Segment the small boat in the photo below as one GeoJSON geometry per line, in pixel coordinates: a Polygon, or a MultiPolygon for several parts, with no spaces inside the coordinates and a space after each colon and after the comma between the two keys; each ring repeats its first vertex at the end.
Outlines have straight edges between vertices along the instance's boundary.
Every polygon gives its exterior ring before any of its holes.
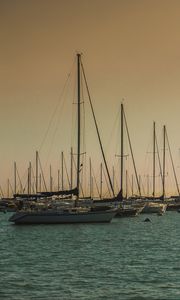
{"type": "Polygon", "coordinates": [[[155,202],[146,202],[144,207],[142,211],[142,213],[153,213],[162,214],[166,212],[167,204],[155,202]]]}
{"type": "Polygon", "coordinates": [[[4,198],[0,200],[0,212],[15,212],[17,208],[16,204],[14,200],[15,199],[9,198],[11,199],[7,198],[4,198]]]}
{"type": "Polygon", "coordinates": [[[174,198],[173,200],[173,198],[169,199],[166,201],[167,205],[167,210],[170,211],[178,211],[180,208],[180,201],[179,196],[178,198],[174,198]]]}
{"type": "Polygon", "coordinates": [[[137,208],[132,207],[128,207],[122,206],[124,207],[119,207],[117,210],[117,212],[115,216],[116,217],[134,217],[138,215],[139,213],[139,209],[137,208]]]}

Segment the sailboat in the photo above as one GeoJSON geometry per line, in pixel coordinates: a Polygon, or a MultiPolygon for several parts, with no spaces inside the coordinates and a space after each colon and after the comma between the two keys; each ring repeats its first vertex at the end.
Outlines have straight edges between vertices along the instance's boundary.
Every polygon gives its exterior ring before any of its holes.
{"type": "MultiPolygon", "coordinates": [[[[121,103],[121,152],[120,156],[121,160],[120,183],[120,191],[118,195],[117,196],[120,202],[120,204],[117,211],[116,217],[129,217],[136,216],[141,212],[142,208],[143,207],[136,207],[131,204],[128,204],[128,203],[127,199],[126,201],[123,195],[123,188],[124,168],[124,123],[125,121],[126,129],[127,133],[132,156],[135,173],[137,179],[137,175],[134,158],[133,154],[130,140],[129,133],[127,126],[124,109],[123,103],[121,103]]],[[[137,181],[139,192],[139,194],[141,194],[138,179],[137,181]]],[[[126,179],[126,183],[127,185],[127,181],[126,179]]]]}
{"type": "Polygon", "coordinates": [[[156,129],[155,122],[153,122],[153,188],[152,197],[147,197],[145,200],[145,205],[142,211],[142,213],[157,213],[158,215],[162,215],[165,213],[167,206],[168,205],[164,202],[165,192],[165,141],[166,129],[164,125],[163,130],[163,171],[161,168],[160,160],[159,155],[158,146],[156,138],[156,129]],[[156,147],[157,149],[159,163],[160,173],[162,181],[162,187],[163,191],[162,192],[162,196],[158,197],[155,197],[155,159],[156,147]]]}
{"type": "MultiPolygon", "coordinates": [[[[116,217],[131,217],[136,216],[140,213],[144,206],[144,204],[139,203],[132,201],[128,201],[124,196],[123,186],[124,172],[124,125],[125,125],[128,138],[129,146],[130,146],[131,154],[137,182],[139,193],[141,196],[139,181],[138,183],[138,178],[136,169],[135,162],[132,150],[129,133],[126,120],[123,103],[121,103],[121,152],[119,156],[120,156],[121,160],[120,183],[120,190],[116,197],[112,199],[101,199],[95,200],[93,201],[96,206],[99,207],[110,205],[113,206],[114,204],[117,208],[117,212],[115,216],[116,217]]],[[[126,182],[127,184],[127,180],[126,178],[126,182]]]]}
{"type": "MultiPolygon", "coordinates": [[[[66,191],[66,194],[73,194],[76,198],[74,207],[65,207],[55,208],[46,206],[42,208],[38,207],[30,209],[23,209],[23,200],[21,200],[21,204],[19,208],[9,219],[9,221],[18,224],[58,224],[81,223],[89,223],[110,222],[117,212],[117,208],[103,209],[97,209],[94,207],[89,206],[84,208],[77,205],[79,199],[80,183],[80,170],[81,166],[80,162],[81,144],[81,128],[80,123],[81,111],[80,107],[81,99],[81,92],[80,94],[81,86],[81,70],[84,76],[84,71],[81,59],[81,54],[78,53],[77,56],[77,117],[78,122],[77,131],[77,161],[76,176],[77,184],[76,188],[70,191],[66,191]]],[[[52,192],[40,193],[37,197],[50,197],[54,195],[62,195],[61,190],[56,192],[52,192]]]]}

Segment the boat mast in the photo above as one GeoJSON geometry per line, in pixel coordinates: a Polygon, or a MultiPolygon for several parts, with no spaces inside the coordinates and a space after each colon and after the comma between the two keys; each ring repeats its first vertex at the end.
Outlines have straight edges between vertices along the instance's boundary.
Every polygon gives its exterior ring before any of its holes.
{"type": "Polygon", "coordinates": [[[50,163],[50,175],[49,180],[50,188],[50,192],[52,192],[52,181],[53,183],[52,174],[52,167],[50,163]]]}
{"type": "Polygon", "coordinates": [[[28,175],[28,194],[31,194],[31,162],[29,162],[28,175]]]}
{"type": "Polygon", "coordinates": [[[70,173],[70,177],[71,175],[70,180],[70,187],[72,190],[73,182],[73,149],[71,146],[71,158],[70,173]]]}
{"type": "Polygon", "coordinates": [[[62,191],[64,190],[64,154],[65,153],[61,152],[61,181],[62,179],[61,183],[62,191]]]}
{"type": "Polygon", "coordinates": [[[166,136],[168,148],[170,156],[172,167],[174,175],[176,186],[178,194],[179,197],[180,195],[180,194],[178,182],[177,178],[174,164],[171,151],[168,137],[167,133],[167,129],[166,131],[166,136]]]}
{"type": "Polygon", "coordinates": [[[9,192],[10,182],[8,177],[7,184],[7,196],[9,199],[9,192]]]}
{"type": "Polygon", "coordinates": [[[124,123],[124,110],[122,102],[121,104],[121,170],[120,185],[120,189],[122,197],[123,199],[123,167],[124,167],[123,163],[124,153],[123,141],[124,127],[123,129],[124,123]]]}
{"type": "Polygon", "coordinates": [[[155,122],[153,122],[153,192],[152,194],[154,199],[155,195],[155,149],[156,151],[155,144],[156,144],[155,141],[156,133],[155,129],[156,130],[155,126],[155,122]]]}
{"type": "Polygon", "coordinates": [[[126,169],[126,195],[125,197],[127,200],[128,196],[128,171],[126,169]]]}
{"type": "MultiPolygon", "coordinates": [[[[150,188],[149,179],[149,174],[147,174],[147,195],[149,198],[149,186],[150,188]]],[[[154,196],[153,195],[153,197],[154,197],[154,196]]]]}
{"type": "Polygon", "coordinates": [[[36,193],[38,193],[38,151],[36,151],[36,193]]]}
{"type": "Polygon", "coordinates": [[[92,198],[92,171],[91,158],[89,158],[89,182],[90,194],[90,198],[92,198]]]}
{"type": "MultiPolygon", "coordinates": [[[[78,53],[77,56],[77,98],[78,102],[77,109],[77,118],[78,122],[77,127],[77,200],[79,199],[79,195],[80,179],[80,154],[81,148],[80,150],[81,136],[81,121],[80,116],[81,118],[81,112],[80,108],[81,102],[80,83],[81,78],[80,77],[80,68],[81,58],[81,54],[78,53]]],[[[76,206],[76,201],[75,204],[76,206]]]]}
{"type": "Polygon", "coordinates": [[[17,174],[16,167],[16,162],[14,162],[14,194],[16,194],[16,172],[17,174]]]}
{"type": "Polygon", "coordinates": [[[161,192],[163,192],[162,197],[164,201],[165,193],[165,146],[166,132],[166,128],[164,124],[163,129],[163,169],[162,184],[163,191],[161,192]]]}

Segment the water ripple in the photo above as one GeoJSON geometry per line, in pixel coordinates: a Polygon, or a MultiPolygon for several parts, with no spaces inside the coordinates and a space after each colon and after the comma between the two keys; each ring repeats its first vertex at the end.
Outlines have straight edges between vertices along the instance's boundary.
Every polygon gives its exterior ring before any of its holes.
{"type": "Polygon", "coordinates": [[[180,234],[179,215],[175,212],[168,212],[162,217],[150,215],[151,223],[143,223],[144,215],[137,218],[115,219],[109,224],[93,225],[89,224],[71,225],[62,225],[14,226],[7,222],[9,214],[0,214],[0,274],[1,278],[0,299],[7,300],[24,300],[41,299],[45,300],[70,299],[97,300],[101,299],[106,300],[156,300],[180,300],[180,245],[179,238],[180,234]]]}

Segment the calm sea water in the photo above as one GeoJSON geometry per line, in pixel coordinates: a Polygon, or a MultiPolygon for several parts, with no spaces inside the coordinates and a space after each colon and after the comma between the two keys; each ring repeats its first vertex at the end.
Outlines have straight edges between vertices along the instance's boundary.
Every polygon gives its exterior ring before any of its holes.
{"type": "Polygon", "coordinates": [[[151,223],[142,222],[148,215],[143,215],[133,218],[116,218],[109,224],[90,225],[86,224],[76,225],[40,225],[18,226],[10,224],[8,220],[9,214],[0,213],[0,299],[16,300],[39,299],[47,300],[64,299],[93,299],[123,299],[139,300],[164,299],[180,299],[180,214],[176,212],[167,212],[164,216],[150,215],[151,223]]]}

